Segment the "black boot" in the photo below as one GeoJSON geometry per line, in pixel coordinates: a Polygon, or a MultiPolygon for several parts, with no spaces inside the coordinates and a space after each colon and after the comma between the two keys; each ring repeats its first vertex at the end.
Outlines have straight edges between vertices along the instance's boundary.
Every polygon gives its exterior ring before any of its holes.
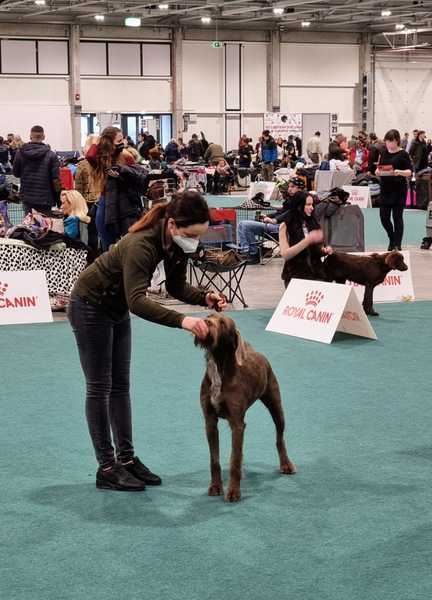
{"type": "Polygon", "coordinates": [[[96,487],[99,489],[103,489],[117,491],[145,491],[145,483],[134,476],[119,463],[115,463],[111,468],[104,468],[100,467],[97,472],[96,479],[96,487]]]}

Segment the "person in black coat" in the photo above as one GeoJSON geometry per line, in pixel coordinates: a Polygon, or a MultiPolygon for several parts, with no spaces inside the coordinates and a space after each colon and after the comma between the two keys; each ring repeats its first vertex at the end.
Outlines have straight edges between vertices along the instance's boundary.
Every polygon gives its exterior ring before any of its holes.
{"type": "Polygon", "coordinates": [[[165,159],[168,164],[175,162],[181,158],[180,150],[177,142],[174,138],[170,140],[170,141],[165,148],[165,159]]]}
{"type": "Polygon", "coordinates": [[[414,172],[418,172],[428,167],[428,153],[426,140],[426,136],[425,132],[421,130],[417,132],[416,138],[412,141],[409,152],[414,168],[414,172]]]}
{"type": "Polygon", "coordinates": [[[144,159],[148,160],[149,158],[149,151],[156,146],[156,141],[154,137],[150,134],[148,132],[144,132],[142,135],[142,143],[139,147],[139,152],[144,159]]]}

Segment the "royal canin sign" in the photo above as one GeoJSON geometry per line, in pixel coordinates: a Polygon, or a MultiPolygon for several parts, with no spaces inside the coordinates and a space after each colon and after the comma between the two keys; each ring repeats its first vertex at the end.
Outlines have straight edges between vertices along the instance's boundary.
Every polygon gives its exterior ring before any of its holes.
{"type": "Polygon", "coordinates": [[[305,299],[304,306],[295,306],[289,305],[285,307],[282,314],[288,317],[310,321],[315,321],[319,323],[329,324],[334,314],[333,312],[321,310],[317,308],[320,303],[325,297],[324,293],[317,290],[312,290],[306,294],[305,299]]]}
{"type": "Polygon", "coordinates": [[[0,282],[0,309],[32,308],[36,308],[38,303],[38,296],[12,296],[8,290],[9,284],[0,282]]]}

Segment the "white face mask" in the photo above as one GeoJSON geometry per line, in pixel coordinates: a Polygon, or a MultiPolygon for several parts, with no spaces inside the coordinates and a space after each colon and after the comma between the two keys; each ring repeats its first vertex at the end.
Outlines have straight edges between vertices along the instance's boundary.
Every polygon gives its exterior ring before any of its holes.
{"type": "Polygon", "coordinates": [[[182,249],[184,253],[189,254],[193,254],[197,249],[199,244],[199,240],[179,235],[173,235],[172,238],[174,243],[175,243],[182,249]]]}

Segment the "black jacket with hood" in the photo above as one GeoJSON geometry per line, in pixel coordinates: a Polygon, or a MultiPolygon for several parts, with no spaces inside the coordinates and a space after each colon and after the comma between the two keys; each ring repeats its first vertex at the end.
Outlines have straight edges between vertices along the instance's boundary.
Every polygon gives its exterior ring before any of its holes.
{"type": "Polygon", "coordinates": [[[110,228],[115,235],[119,235],[123,233],[122,222],[131,217],[138,218],[142,211],[142,203],[141,199],[147,184],[148,171],[139,165],[119,166],[118,169],[119,177],[108,177],[107,180],[105,194],[105,225],[110,228]]]}
{"type": "Polygon", "coordinates": [[[35,143],[31,142],[23,145],[16,154],[13,166],[13,174],[21,180],[20,195],[21,200],[26,204],[37,207],[42,205],[55,206],[60,187],[59,162],[56,154],[50,148],[50,146],[43,143],[35,143]]]}

